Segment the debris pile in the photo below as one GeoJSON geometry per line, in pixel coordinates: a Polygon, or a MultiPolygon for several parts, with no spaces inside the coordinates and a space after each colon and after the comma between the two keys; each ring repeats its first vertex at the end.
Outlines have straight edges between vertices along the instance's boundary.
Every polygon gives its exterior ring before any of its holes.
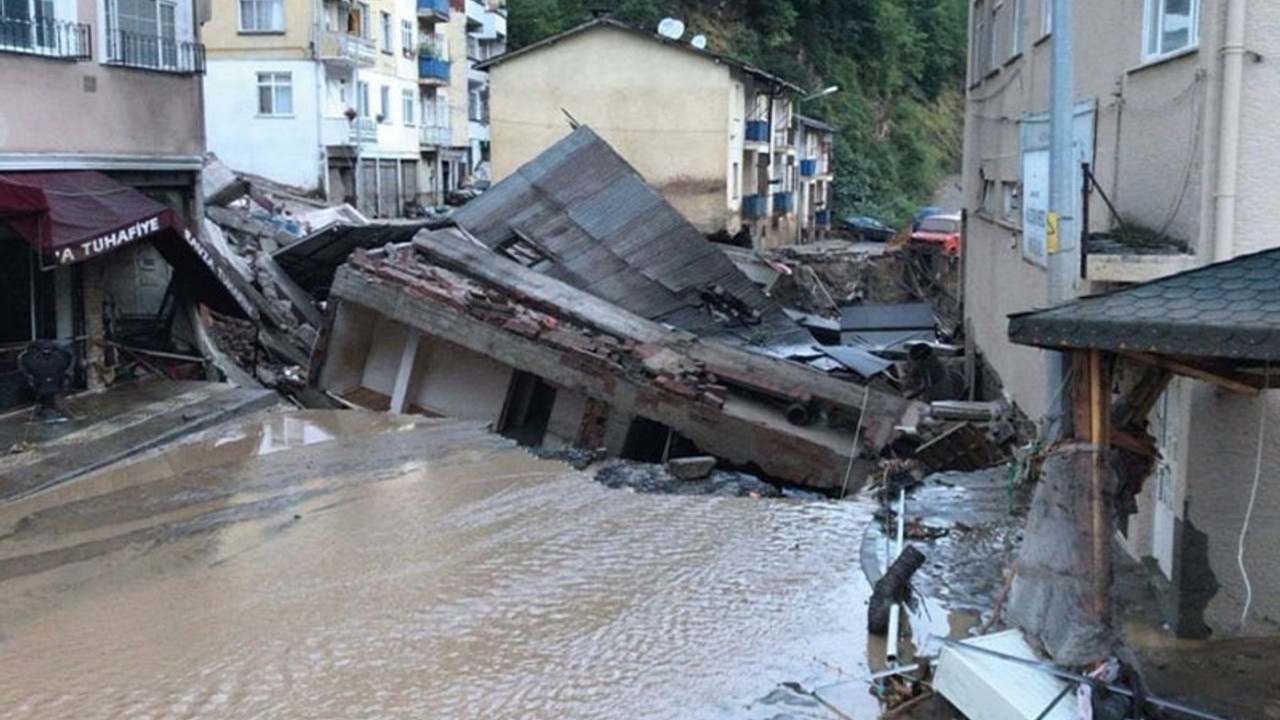
{"type": "Polygon", "coordinates": [[[204,233],[211,245],[256,292],[249,297],[259,313],[259,322],[251,324],[212,314],[206,319],[214,342],[223,353],[262,384],[293,394],[305,385],[308,360],[322,324],[322,310],[316,298],[302,288],[274,261],[273,254],[302,240],[306,236],[336,224],[365,225],[370,222],[351,206],[329,207],[303,193],[259,177],[234,173],[211,154],[207,155],[203,177],[205,205],[204,233]]]}

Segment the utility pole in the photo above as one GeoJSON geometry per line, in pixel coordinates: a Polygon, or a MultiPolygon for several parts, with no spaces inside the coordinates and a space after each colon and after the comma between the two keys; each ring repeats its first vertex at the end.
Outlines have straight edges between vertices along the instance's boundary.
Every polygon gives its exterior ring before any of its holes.
{"type": "MultiPolygon", "coordinates": [[[[1051,0],[1050,148],[1048,242],[1047,255],[1048,305],[1058,305],[1075,298],[1074,281],[1080,274],[1079,238],[1074,216],[1077,191],[1075,187],[1076,157],[1074,150],[1074,90],[1072,0],[1051,0]]],[[[1049,352],[1047,374],[1047,411],[1046,442],[1050,443],[1060,438],[1064,426],[1067,393],[1060,391],[1066,374],[1066,355],[1058,352],[1049,352]]]]}

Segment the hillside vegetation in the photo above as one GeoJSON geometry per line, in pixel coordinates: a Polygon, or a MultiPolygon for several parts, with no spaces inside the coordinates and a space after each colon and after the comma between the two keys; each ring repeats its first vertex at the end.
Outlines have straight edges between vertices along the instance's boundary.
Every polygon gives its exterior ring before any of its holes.
{"type": "Polygon", "coordinates": [[[916,206],[926,202],[941,178],[957,169],[961,141],[967,12],[964,0],[605,0],[508,0],[509,38],[513,50],[585,21],[593,11],[606,10],[620,20],[653,29],[664,15],[680,18],[687,25],[686,37],[699,32],[709,37],[709,49],[737,57],[811,90],[838,84],[840,92],[805,102],[801,112],[831,123],[841,130],[835,158],[835,217],[856,213],[873,215],[894,223],[904,222],[916,206]]]}

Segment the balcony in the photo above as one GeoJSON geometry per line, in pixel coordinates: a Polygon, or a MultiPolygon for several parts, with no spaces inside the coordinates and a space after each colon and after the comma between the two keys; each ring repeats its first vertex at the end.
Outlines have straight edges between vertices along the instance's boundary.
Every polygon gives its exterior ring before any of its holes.
{"type": "Polygon", "coordinates": [[[449,0],[417,0],[417,14],[420,19],[431,20],[448,21],[450,16],[450,5],[449,0]]]}
{"type": "Polygon", "coordinates": [[[768,195],[747,195],[742,198],[742,214],[743,218],[750,219],[763,218],[767,216],[768,212],[768,195]]]}
{"type": "Polygon", "coordinates": [[[135,33],[118,30],[108,34],[107,58],[105,64],[181,74],[203,74],[205,70],[205,49],[203,43],[183,42],[154,35],[135,33]]]}
{"type": "Polygon", "coordinates": [[[451,65],[450,61],[420,55],[418,60],[419,78],[419,83],[423,85],[436,86],[448,85],[450,81],[451,65]]]}
{"type": "Polygon", "coordinates": [[[768,144],[770,136],[770,130],[768,121],[764,120],[748,120],[745,124],[745,141],[748,143],[759,143],[768,144]]]}
{"type": "Polygon", "coordinates": [[[420,145],[425,148],[444,147],[452,146],[452,131],[450,126],[424,125],[419,129],[420,145]]]}
{"type": "Polygon", "coordinates": [[[773,194],[773,210],[775,215],[783,215],[792,213],[795,209],[795,195],[791,192],[777,192],[773,194]]]}
{"type": "Polygon", "coordinates": [[[349,121],[350,125],[349,138],[350,142],[355,144],[376,143],[378,139],[378,129],[379,123],[375,118],[369,117],[357,117],[349,121]]]}
{"type": "Polygon", "coordinates": [[[817,159],[813,158],[802,159],[799,164],[799,172],[802,177],[814,177],[817,173],[817,159]]]}
{"type": "Polygon", "coordinates": [[[90,59],[90,29],[88,25],[45,18],[0,17],[0,52],[10,52],[73,60],[90,59]]]}
{"type": "Polygon", "coordinates": [[[370,67],[374,64],[376,56],[374,40],[343,32],[321,32],[319,38],[319,57],[323,62],[352,67],[370,67]]]}

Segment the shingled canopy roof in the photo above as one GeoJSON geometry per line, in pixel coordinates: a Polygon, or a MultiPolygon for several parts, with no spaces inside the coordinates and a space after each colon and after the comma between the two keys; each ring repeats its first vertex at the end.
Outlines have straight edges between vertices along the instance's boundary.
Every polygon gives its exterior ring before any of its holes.
{"type": "Polygon", "coordinates": [[[1170,356],[1237,370],[1271,364],[1280,365],[1280,249],[1272,249],[1064,304],[1054,308],[1010,315],[1009,339],[1016,343],[1054,349],[1097,349],[1119,353],[1170,356]]]}

